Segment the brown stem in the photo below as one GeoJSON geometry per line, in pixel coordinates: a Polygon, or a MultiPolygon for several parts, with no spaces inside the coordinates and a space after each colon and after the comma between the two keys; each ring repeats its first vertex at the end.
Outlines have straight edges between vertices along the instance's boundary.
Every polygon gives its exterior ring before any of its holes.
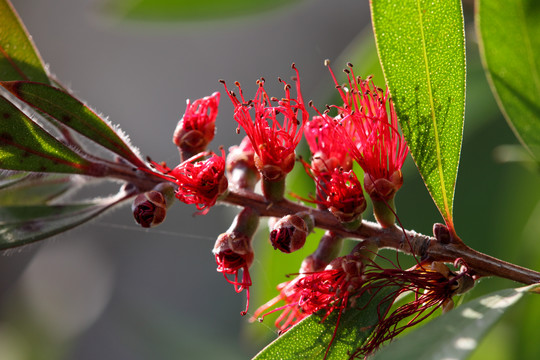
{"type": "Polygon", "coordinates": [[[364,220],[357,230],[351,231],[343,228],[341,224],[332,214],[327,211],[312,208],[286,200],[271,202],[260,195],[246,190],[233,190],[221,201],[231,204],[251,208],[262,216],[282,217],[286,215],[306,211],[312,215],[315,221],[315,227],[329,230],[344,237],[364,240],[369,239],[375,241],[380,248],[392,248],[406,253],[415,255],[421,260],[438,261],[452,263],[457,259],[461,259],[476,276],[496,276],[527,284],[540,283],[540,273],[535,271],[512,264],[479,252],[468,247],[460,241],[445,243],[439,242],[433,237],[417,233],[412,230],[401,229],[397,227],[383,228],[376,223],[364,220]]]}

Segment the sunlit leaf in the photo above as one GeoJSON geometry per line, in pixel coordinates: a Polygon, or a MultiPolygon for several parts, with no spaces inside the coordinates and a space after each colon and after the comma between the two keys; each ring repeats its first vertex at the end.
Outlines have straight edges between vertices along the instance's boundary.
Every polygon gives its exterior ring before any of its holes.
{"type": "Polygon", "coordinates": [[[28,80],[49,83],[48,77],[42,61],[33,43],[24,26],[8,0],[0,0],[0,81],[23,80],[28,80]]]}
{"type": "Polygon", "coordinates": [[[48,85],[32,82],[16,81],[18,82],[2,82],[1,85],[20,99],[32,107],[50,116],[66,126],[74,130],[124,158],[137,166],[146,167],[141,159],[137,156],[134,153],[126,143],[109,124],[96,114],[88,107],[65,91],[59,89],[48,85]]]}
{"type": "Polygon", "coordinates": [[[61,143],[25,115],[7,100],[0,96],[0,169],[44,172],[89,174],[93,173],[92,164],[61,143]]]}
{"type": "Polygon", "coordinates": [[[400,1],[378,0],[372,2],[372,18],[379,55],[387,83],[390,89],[403,132],[408,142],[413,157],[431,195],[448,225],[453,228],[453,198],[460,155],[463,127],[465,92],[465,53],[462,8],[460,0],[406,0],[400,1]]]}
{"type": "Polygon", "coordinates": [[[428,323],[416,330],[392,343],[375,354],[372,360],[403,359],[414,359],[418,360],[437,359],[466,359],[477,346],[480,341],[502,315],[520,300],[526,294],[531,291],[538,291],[540,284],[516,289],[507,289],[490,294],[466,303],[428,323]]]}
{"type": "Polygon", "coordinates": [[[265,0],[239,0],[231,1],[211,0],[201,1],[179,0],[108,0],[103,8],[105,12],[123,18],[156,21],[195,21],[244,16],[258,12],[270,10],[296,2],[297,0],[290,1],[284,0],[267,1],[265,0]]]}
{"type": "Polygon", "coordinates": [[[535,157],[540,161],[540,11],[540,3],[536,0],[522,0],[490,1],[478,0],[477,22],[478,32],[481,40],[480,44],[484,62],[493,91],[498,99],[499,105],[505,117],[517,136],[535,157]]]}
{"type": "Polygon", "coordinates": [[[0,249],[6,249],[20,246],[50,237],[56,234],[63,232],[92,219],[111,207],[119,203],[125,199],[125,195],[121,195],[108,198],[95,200],[84,203],[77,204],[57,205],[40,205],[6,206],[0,207],[0,249]]]}
{"type": "Polygon", "coordinates": [[[397,289],[393,287],[383,287],[375,296],[366,293],[356,301],[356,306],[343,312],[341,316],[335,337],[332,342],[338,316],[338,312],[334,311],[327,319],[321,322],[322,316],[315,314],[306,318],[290,329],[256,355],[255,360],[269,360],[280,359],[285,360],[308,359],[322,359],[332,341],[327,360],[338,360],[347,359],[360,347],[370,334],[379,320],[378,312],[384,313],[392,302],[383,300],[388,295],[397,289]]]}

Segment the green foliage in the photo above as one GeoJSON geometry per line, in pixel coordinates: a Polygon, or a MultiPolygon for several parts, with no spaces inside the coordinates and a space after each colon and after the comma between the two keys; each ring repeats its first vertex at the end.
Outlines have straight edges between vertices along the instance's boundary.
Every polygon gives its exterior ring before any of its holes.
{"type": "Polygon", "coordinates": [[[506,119],[520,140],[539,161],[540,159],[540,91],[540,25],[540,2],[532,0],[501,1],[503,2],[478,0],[476,21],[484,63],[493,91],[497,97],[499,105],[506,119]]]}
{"type": "Polygon", "coordinates": [[[119,203],[127,197],[123,195],[103,199],[99,199],[83,203],[64,205],[28,205],[24,204],[24,198],[18,205],[0,206],[0,250],[17,247],[53,236],[53,235],[61,233],[92,219],[111,207],[119,203]]]}
{"type": "Polygon", "coordinates": [[[112,127],[96,114],[88,107],[65,91],[43,84],[30,82],[19,81],[15,82],[4,82],[0,83],[6,89],[30,106],[40,112],[44,113],[59,122],[83,135],[122,157],[137,166],[145,167],[144,163],[133,152],[112,127]]]}
{"type": "Polygon", "coordinates": [[[355,307],[342,312],[341,317],[336,309],[328,318],[323,321],[324,311],[310,316],[300,322],[282,335],[258,354],[253,360],[267,360],[280,359],[284,360],[307,359],[322,359],[331,343],[327,358],[329,360],[338,360],[348,358],[356,349],[360,347],[369,336],[379,320],[379,312],[384,313],[391,304],[391,301],[385,301],[385,297],[397,290],[393,287],[384,287],[375,294],[366,293],[356,300],[355,307]]]}
{"type": "Polygon", "coordinates": [[[90,172],[91,163],[83,158],[56,139],[24,114],[4,98],[0,96],[0,168],[4,169],[43,172],[65,173],[84,174],[90,172]]]}
{"type": "Polygon", "coordinates": [[[384,0],[372,2],[372,19],[379,55],[387,83],[390,89],[403,132],[408,142],[411,154],[435,202],[447,224],[453,228],[453,199],[461,147],[464,113],[465,89],[465,53],[462,10],[460,1],[439,0],[435,1],[409,0],[397,2],[384,0]]]}
{"type": "Polygon", "coordinates": [[[487,332],[501,316],[520,300],[530,291],[538,291],[539,285],[534,285],[529,287],[514,289],[507,289],[496,292],[471,301],[448,313],[439,317],[415,331],[401,338],[375,354],[373,360],[381,360],[402,358],[403,359],[417,359],[421,360],[450,358],[458,360],[467,358],[487,332]]]}
{"type": "Polygon", "coordinates": [[[251,0],[230,1],[212,0],[201,1],[179,0],[108,0],[104,7],[104,11],[118,17],[129,19],[135,19],[155,21],[195,21],[244,16],[262,11],[270,10],[293,3],[292,1],[282,0],[271,1],[259,0],[255,1],[251,0]]]}
{"type": "Polygon", "coordinates": [[[49,82],[47,74],[44,68],[43,63],[32,41],[22,23],[17,15],[13,10],[11,4],[6,0],[0,0],[0,12],[1,16],[0,27],[0,81],[23,80],[29,80],[47,83],[49,82]]]}

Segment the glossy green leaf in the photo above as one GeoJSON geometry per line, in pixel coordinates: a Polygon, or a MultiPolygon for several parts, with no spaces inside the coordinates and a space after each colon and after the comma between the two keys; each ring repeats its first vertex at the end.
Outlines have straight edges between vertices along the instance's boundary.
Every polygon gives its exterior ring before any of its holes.
{"type": "Polygon", "coordinates": [[[30,37],[15,11],[7,0],[0,0],[0,81],[23,80],[31,80],[46,83],[50,83],[42,61],[30,37]]]}
{"type": "Polygon", "coordinates": [[[403,132],[408,142],[411,154],[435,203],[449,226],[453,227],[453,199],[461,148],[464,114],[465,92],[465,51],[462,9],[460,0],[404,0],[400,1],[384,0],[375,0],[371,2],[372,18],[379,56],[387,83],[390,89],[403,132]]]}
{"type": "Polygon", "coordinates": [[[520,300],[526,293],[540,290],[540,285],[533,285],[527,287],[515,289],[507,289],[487,295],[469,302],[439,317],[392,343],[375,354],[372,360],[403,359],[414,359],[418,360],[437,359],[466,359],[477,346],[480,341],[502,315],[520,300]]]}
{"type": "Polygon", "coordinates": [[[223,18],[243,16],[273,9],[293,3],[295,1],[279,0],[272,1],[260,0],[238,0],[232,1],[210,0],[201,1],[183,0],[108,0],[104,7],[104,12],[120,17],[130,19],[136,19],[156,21],[196,21],[223,18]]]}
{"type": "Polygon", "coordinates": [[[481,51],[488,76],[502,112],[517,136],[535,157],[540,161],[540,19],[540,3],[536,0],[521,0],[491,1],[477,0],[478,9],[476,21],[481,41],[481,51]]]}
{"type": "Polygon", "coordinates": [[[94,173],[90,163],[56,139],[25,115],[6,99],[0,96],[0,169],[19,170],[37,172],[45,172],[87,174],[94,173]]]}
{"type": "Polygon", "coordinates": [[[384,287],[374,296],[370,294],[365,294],[357,300],[355,307],[343,312],[341,316],[335,337],[332,342],[339,312],[334,311],[327,319],[321,322],[322,316],[317,314],[311,315],[294,326],[265,348],[257,356],[253,360],[269,360],[280,359],[285,360],[308,359],[323,359],[328,347],[332,343],[326,360],[337,360],[348,359],[364,342],[369,336],[379,320],[378,312],[384,313],[391,303],[383,299],[397,289],[393,287],[384,287]]]}
{"type": "Polygon", "coordinates": [[[4,206],[0,207],[0,250],[16,247],[44,239],[68,230],[92,219],[99,215],[106,210],[124,200],[126,196],[122,195],[79,204],[53,205],[32,205],[4,206]]]}
{"type": "Polygon", "coordinates": [[[57,88],[48,85],[32,82],[19,81],[15,82],[2,82],[1,85],[21,100],[37,110],[50,116],[66,126],[74,130],[122,157],[137,166],[145,167],[143,162],[131,149],[126,143],[111,126],[84,104],[66,92],[57,88]]]}

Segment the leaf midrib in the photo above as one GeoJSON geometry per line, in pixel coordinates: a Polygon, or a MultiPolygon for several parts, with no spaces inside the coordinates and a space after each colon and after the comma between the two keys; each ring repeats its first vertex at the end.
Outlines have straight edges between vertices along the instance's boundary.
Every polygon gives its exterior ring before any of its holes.
{"type": "Polygon", "coordinates": [[[429,69],[429,65],[427,53],[422,12],[420,4],[420,0],[416,0],[419,19],[421,37],[422,41],[422,49],[424,60],[428,91],[431,115],[431,117],[433,124],[437,158],[437,166],[441,187],[441,192],[446,214],[445,220],[448,222],[452,222],[451,213],[448,204],[448,198],[446,192],[446,188],[445,184],[442,164],[440,143],[437,125],[437,118],[435,112],[434,101],[432,93],[432,87],[429,69]]]}

